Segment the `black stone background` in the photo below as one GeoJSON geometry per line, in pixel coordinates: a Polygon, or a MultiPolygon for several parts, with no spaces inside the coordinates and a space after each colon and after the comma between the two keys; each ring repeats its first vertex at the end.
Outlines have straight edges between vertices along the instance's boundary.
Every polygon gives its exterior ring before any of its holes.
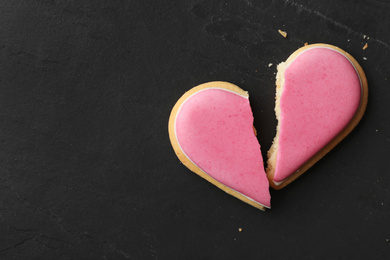
{"type": "Polygon", "coordinates": [[[65,0],[5,0],[0,2],[0,259],[385,259],[390,257],[390,101],[389,55],[390,43],[390,2],[386,0],[287,0],[259,1],[249,0],[221,1],[177,0],[173,1],[65,0]],[[262,212],[226,194],[192,173],[178,161],[168,139],[167,124],[171,108],[184,92],[201,83],[217,80],[229,81],[248,91],[264,156],[270,146],[275,132],[274,99],[276,66],[306,42],[313,43],[322,42],[336,45],[352,54],[365,70],[369,84],[369,103],[363,120],[347,138],[308,172],[284,190],[272,192],[272,210],[262,212]],[[278,34],[277,29],[288,31],[287,40],[278,34]],[[366,42],[369,49],[361,50],[366,42]]]}

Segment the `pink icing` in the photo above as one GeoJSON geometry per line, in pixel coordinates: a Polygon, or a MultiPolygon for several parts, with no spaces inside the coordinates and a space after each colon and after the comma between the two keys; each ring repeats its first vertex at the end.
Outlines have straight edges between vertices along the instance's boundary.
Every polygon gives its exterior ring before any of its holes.
{"type": "Polygon", "coordinates": [[[281,182],[297,170],[309,159],[328,143],[347,125],[354,115],[359,105],[361,96],[361,86],[359,77],[352,63],[342,54],[332,49],[321,47],[313,47],[303,52],[292,61],[285,71],[284,76],[285,80],[280,101],[280,123],[279,142],[274,180],[276,182],[281,182]]]}
{"type": "Polygon", "coordinates": [[[221,183],[233,189],[266,207],[270,207],[269,184],[263,166],[263,161],[259,144],[253,130],[253,117],[248,98],[239,95],[226,89],[210,88],[195,93],[183,103],[177,115],[175,127],[177,139],[183,151],[190,160],[207,174],[221,183]]]}

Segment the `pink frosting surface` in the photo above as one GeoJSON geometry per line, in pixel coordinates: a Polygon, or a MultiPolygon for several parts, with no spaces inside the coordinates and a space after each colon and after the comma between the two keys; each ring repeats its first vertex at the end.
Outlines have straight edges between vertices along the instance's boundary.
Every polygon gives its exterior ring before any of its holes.
{"type": "Polygon", "coordinates": [[[279,142],[274,180],[276,182],[281,182],[297,170],[309,159],[328,143],[347,125],[354,115],[360,103],[361,91],[360,79],[353,65],[344,55],[332,49],[320,47],[314,47],[303,52],[290,63],[284,74],[285,81],[280,101],[280,123],[279,142]]]}
{"type": "Polygon", "coordinates": [[[223,184],[250,198],[266,207],[270,207],[269,183],[264,170],[260,146],[254,134],[253,125],[253,116],[248,99],[228,90],[215,88],[210,88],[198,92],[188,98],[182,105],[176,117],[176,135],[181,148],[189,159],[207,174],[223,184]]]}

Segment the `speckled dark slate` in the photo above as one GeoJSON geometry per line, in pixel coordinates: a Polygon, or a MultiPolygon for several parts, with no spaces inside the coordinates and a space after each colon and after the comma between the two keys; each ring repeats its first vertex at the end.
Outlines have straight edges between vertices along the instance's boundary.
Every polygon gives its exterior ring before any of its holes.
{"type": "Polygon", "coordinates": [[[390,53],[390,2],[386,0],[345,0],[202,1],[22,0],[3,0],[0,7],[0,259],[386,259],[390,258],[390,53]],[[274,99],[276,66],[306,42],[334,44],[351,53],[364,68],[369,82],[369,102],[365,116],[353,133],[308,172],[287,188],[278,192],[272,191],[272,210],[262,212],[226,194],[192,173],[179,162],[170,145],[167,129],[169,113],[178,98],[187,90],[201,83],[216,80],[229,81],[249,91],[259,139],[264,156],[275,133],[274,99]],[[277,33],[278,28],[289,34],[286,39],[277,33]],[[366,42],[369,48],[361,50],[366,42]]]}

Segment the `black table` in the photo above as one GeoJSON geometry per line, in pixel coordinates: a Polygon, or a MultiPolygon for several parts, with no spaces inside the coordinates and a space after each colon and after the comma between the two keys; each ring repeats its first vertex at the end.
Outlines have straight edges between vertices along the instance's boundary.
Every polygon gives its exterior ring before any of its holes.
{"type": "Polygon", "coordinates": [[[390,65],[390,2],[385,0],[361,1],[316,0],[220,1],[107,1],[8,0],[0,2],[0,233],[0,259],[385,259],[390,257],[390,65]],[[366,113],[357,128],[330,153],[290,186],[280,191],[272,191],[272,209],[262,212],[226,194],[191,172],[179,162],[169,142],[167,124],[171,108],[184,92],[201,83],[218,80],[234,83],[249,92],[259,139],[264,157],[275,134],[274,98],[276,65],[305,43],[323,42],[338,46],[354,56],[366,72],[369,84],[369,99],[366,113]],[[288,32],[287,39],[280,36],[278,29],[288,32]]]}

